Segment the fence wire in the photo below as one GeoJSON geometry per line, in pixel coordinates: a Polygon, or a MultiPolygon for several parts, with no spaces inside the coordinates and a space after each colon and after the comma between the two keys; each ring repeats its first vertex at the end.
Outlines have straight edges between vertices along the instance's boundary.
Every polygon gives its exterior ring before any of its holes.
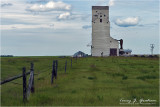
{"type": "Polygon", "coordinates": [[[10,81],[10,83],[12,83],[18,85],[24,85],[22,84],[10,81]]]}
{"type": "Polygon", "coordinates": [[[51,67],[46,69],[45,69],[41,71],[38,71],[38,74],[44,73],[45,72],[53,68],[51,67]]]}

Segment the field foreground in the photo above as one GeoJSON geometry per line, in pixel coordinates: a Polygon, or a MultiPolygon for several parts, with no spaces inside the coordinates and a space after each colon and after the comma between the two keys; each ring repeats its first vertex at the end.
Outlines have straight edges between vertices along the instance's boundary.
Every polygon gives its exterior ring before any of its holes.
{"type": "MultiPolygon", "coordinates": [[[[60,106],[123,106],[127,105],[150,106],[159,106],[159,58],[149,58],[127,57],[112,57],[100,58],[92,57],[84,58],[72,59],[72,69],[71,66],[71,58],[69,57],[64,58],[52,57],[11,57],[1,58],[1,80],[4,80],[10,77],[14,76],[18,74],[22,74],[22,67],[26,67],[28,71],[30,68],[30,62],[34,62],[35,82],[35,93],[31,94],[27,102],[23,103],[22,77],[11,82],[1,85],[1,105],[4,106],[19,106],[17,105],[24,106],[60,106]],[[58,60],[58,77],[56,81],[51,85],[52,60],[58,60]],[[65,63],[67,59],[67,70],[65,74],[65,63]]],[[[29,79],[29,74],[26,78],[29,79]]]]}

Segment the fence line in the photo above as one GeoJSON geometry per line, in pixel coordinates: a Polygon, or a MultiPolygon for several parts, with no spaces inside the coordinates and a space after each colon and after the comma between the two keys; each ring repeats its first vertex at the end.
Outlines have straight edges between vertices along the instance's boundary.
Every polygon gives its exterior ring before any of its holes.
{"type": "MultiPolygon", "coordinates": [[[[14,76],[2,81],[1,83],[0,81],[0,85],[1,85],[14,80],[20,78],[24,76],[21,74],[14,76]]],[[[34,63],[31,63],[31,67],[30,71],[26,72],[26,75],[29,75],[31,72],[33,70],[33,74],[36,75],[38,74],[34,74],[34,70],[32,68],[34,67],[32,67],[33,65],[32,64],[34,63]]],[[[50,68],[49,68],[45,69],[45,70],[38,73],[39,74],[43,73],[49,70],[50,69],[52,69],[50,68]]],[[[57,59],[55,63],[57,64],[55,65],[56,69],[55,67],[56,71],[57,71],[58,67],[58,61],[57,59]]],[[[67,69],[67,61],[66,59],[65,66],[65,73],[67,69]]],[[[34,93],[34,84],[33,82],[32,90],[34,93]]],[[[71,69],[72,67],[72,62],[73,62],[71,58],[71,69]]],[[[77,61],[77,56],[76,58],[76,63],[77,61]]],[[[34,77],[33,75],[33,79],[34,81],[34,77]]],[[[53,69],[53,66],[52,68],[53,69]]],[[[57,73],[57,72],[56,72],[56,73],[57,73]]]]}
{"type": "MultiPolygon", "coordinates": [[[[30,71],[26,72],[26,67],[23,67],[22,70],[22,74],[20,74],[18,75],[5,80],[0,83],[1,85],[6,83],[9,82],[13,83],[15,82],[12,82],[13,80],[23,77],[22,80],[23,80],[23,84],[19,84],[20,85],[23,85],[23,102],[25,103],[29,97],[31,91],[31,93],[34,93],[35,90],[34,87],[35,89],[34,84],[34,75],[38,75],[36,74],[34,74],[34,65],[32,62],[31,65],[30,71]],[[27,80],[26,82],[27,78],[27,74],[28,75],[30,74],[28,86],[28,89],[27,86],[27,80]]],[[[51,79],[51,84],[53,84],[53,80],[55,79],[56,81],[57,77],[58,65],[58,60],[53,60],[52,70],[51,79]]],[[[67,61],[66,59],[65,66],[65,72],[66,74],[67,66],[67,61]]],[[[52,68],[50,68],[42,72],[38,73],[38,74],[48,71],[50,69],[52,68]]],[[[72,67],[72,58],[71,60],[71,69],[72,67]]],[[[76,61],[77,63],[77,58],[76,61]]],[[[16,84],[17,84],[19,83],[15,83],[16,84]]]]}

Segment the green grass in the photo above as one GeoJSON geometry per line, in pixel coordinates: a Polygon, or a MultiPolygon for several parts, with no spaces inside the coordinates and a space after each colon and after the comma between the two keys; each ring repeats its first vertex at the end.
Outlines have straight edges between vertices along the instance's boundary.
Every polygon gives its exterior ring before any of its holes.
{"type": "MultiPolygon", "coordinates": [[[[4,106],[65,106],[125,106],[120,104],[120,99],[128,99],[132,100],[135,98],[138,100],[142,98],[147,100],[148,99],[157,100],[156,104],[149,105],[151,106],[159,106],[159,58],[149,58],[127,57],[113,57],[99,58],[95,57],[81,58],[72,60],[72,69],[70,62],[71,57],[62,58],[47,56],[45,57],[21,57],[5,58],[1,58],[1,81],[15,75],[22,73],[22,67],[26,67],[28,71],[30,68],[30,62],[34,62],[35,76],[35,93],[30,94],[29,100],[25,103],[23,103],[22,92],[22,78],[13,81],[14,83],[10,82],[2,85],[1,88],[1,105],[4,106]],[[56,81],[54,79],[54,83],[55,84],[51,85],[51,81],[52,61],[54,60],[58,60],[58,77],[56,81]],[[67,59],[67,70],[65,74],[65,62],[67,59]],[[19,84],[13,84],[17,82],[19,84]]],[[[147,106],[144,104],[136,104],[142,106],[147,106]]],[[[27,82],[28,84],[29,75],[27,77],[27,82]]]]}

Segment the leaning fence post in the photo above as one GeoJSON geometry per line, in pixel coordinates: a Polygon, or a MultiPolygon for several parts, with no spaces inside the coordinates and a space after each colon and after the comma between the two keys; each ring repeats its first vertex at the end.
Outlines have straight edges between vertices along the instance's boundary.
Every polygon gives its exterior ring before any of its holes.
{"type": "Polygon", "coordinates": [[[71,69],[72,67],[72,58],[71,60],[71,69]]]}
{"type": "Polygon", "coordinates": [[[53,60],[52,70],[51,83],[52,85],[53,83],[53,81],[55,69],[55,61],[53,60]]]}
{"type": "Polygon", "coordinates": [[[65,68],[65,73],[66,71],[67,65],[67,61],[66,59],[65,68]]]}
{"type": "Polygon", "coordinates": [[[27,68],[23,67],[23,72],[22,70],[23,76],[23,101],[24,103],[27,99],[26,90],[26,69],[27,68]]]}
{"type": "Polygon", "coordinates": [[[31,88],[31,93],[34,93],[34,89],[35,91],[34,86],[34,65],[35,64],[31,63],[31,67],[30,71],[33,72],[33,80],[31,88]]]}

